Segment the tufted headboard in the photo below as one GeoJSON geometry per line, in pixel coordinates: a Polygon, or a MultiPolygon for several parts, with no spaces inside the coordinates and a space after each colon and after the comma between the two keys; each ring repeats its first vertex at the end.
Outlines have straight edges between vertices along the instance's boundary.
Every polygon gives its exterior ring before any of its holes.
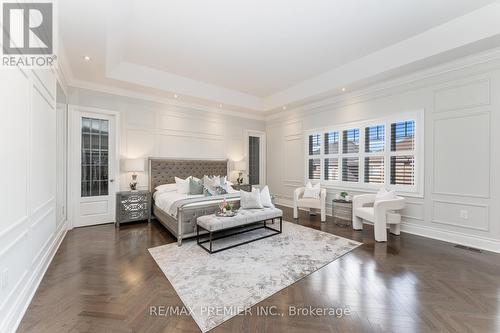
{"type": "Polygon", "coordinates": [[[175,183],[175,177],[183,178],[184,179],[190,176],[201,178],[205,175],[217,175],[226,176],[228,169],[228,160],[207,160],[185,159],[152,158],[149,158],[149,189],[152,193],[156,187],[163,184],[168,184],[175,183]]]}

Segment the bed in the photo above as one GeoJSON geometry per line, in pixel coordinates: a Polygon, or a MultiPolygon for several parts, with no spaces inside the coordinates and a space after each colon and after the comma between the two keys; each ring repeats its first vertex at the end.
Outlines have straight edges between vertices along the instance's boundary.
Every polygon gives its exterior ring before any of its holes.
{"type": "Polygon", "coordinates": [[[176,238],[179,246],[182,244],[182,240],[188,238],[196,236],[196,219],[200,216],[212,214],[217,210],[220,202],[225,199],[233,204],[237,208],[239,208],[239,196],[238,192],[220,196],[206,197],[200,195],[194,196],[179,195],[172,193],[156,193],[156,188],[161,185],[175,183],[175,176],[184,179],[190,176],[196,177],[201,179],[204,175],[214,175],[227,176],[228,173],[227,160],[176,159],[154,158],[149,158],[149,189],[152,194],[153,200],[153,214],[163,226],[173,234],[176,238]]]}

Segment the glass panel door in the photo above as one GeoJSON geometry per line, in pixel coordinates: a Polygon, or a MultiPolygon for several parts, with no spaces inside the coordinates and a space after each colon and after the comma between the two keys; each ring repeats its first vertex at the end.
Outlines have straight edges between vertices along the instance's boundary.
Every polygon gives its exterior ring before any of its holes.
{"type": "Polygon", "coordinates": [[[81,152],[81,197],[108,196],[108,163],[109,121],[107,120],[82,117],[81,134],[82,143],[81,152]]]}
{"type": "Polygon", "coordinates": [[[249,184],[256,185],[260,184],[260,137],[249,136],[249,184]]]}

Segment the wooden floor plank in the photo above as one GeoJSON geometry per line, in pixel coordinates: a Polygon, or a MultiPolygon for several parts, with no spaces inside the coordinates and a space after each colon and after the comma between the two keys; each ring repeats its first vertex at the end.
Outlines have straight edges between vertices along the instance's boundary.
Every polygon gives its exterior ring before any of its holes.
{"type": "MultiPolygon", "coordinates": [[[[361,232],[335,225],[329,216],[327,223],[321,223],[318,216],[310,216],[305,212],[300,212],[299,224],[362,242],[363,245],[289,287],[264,300],[252,308],[252,316],[237,316],[215,328],[213,332],[428,332],[436,331],[451,332],[500,332],[500,255],[487,252],[478,253],[456,248],[452,244],[403,233],[399,236],[389,235],[387,243],[376,243],[373,238],[373,229],[368,226],[361,232]],[[350,314],[339,318],[332,316],[288,316],[289,306],[302,307],[333,307],[350,309],[350,314]],[[275,307],[283,316],[256,316],[257,307],[275,307]]],[[[122,225],[118,230],[112,224],[71,230],[61,245],[19,327],[18,332],[200,332],[190,315],[168,316],[150,316],[150,306],[183,306],[182,302],[146,249],[173,242],[174,238],[157,222],[122,225]]],[[[286,221],[293,221],[291,209],[283,207],[286,221]]]]}

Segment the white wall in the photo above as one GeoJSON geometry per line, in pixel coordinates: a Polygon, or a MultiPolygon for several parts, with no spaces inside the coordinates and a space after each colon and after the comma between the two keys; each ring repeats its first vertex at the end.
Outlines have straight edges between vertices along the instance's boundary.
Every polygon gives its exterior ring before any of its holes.
{"type": "MultiPolygon", "coordinates": [[[[291,205],[293,189],[305,182],[304,132],[316,128],[362,120],[374,119],[401,112],[425,109],[425,180],[423,197],[407,197],[407,208],[403,211],[404,219],[403,231],[500,252],[500,176],[496,170],[500,170],[500,59],[478,64],[409,82],[401,78],[400,83],[384,89],[368,89],[364,92],[345,96],[322,106],[311,106],[272,117],[267,123],[267,164],[268,182],[272,191],[277,194],[281,203],[291,205]],[[468,219],[459,218],[461,209],[468,211],[468,219]]],[[[334,193],[340,192],[344,188],[328,188],[328,210],[331,210],[331,200],[334,193]]],[[[345,189],[353,195],[361,192],[350,189],[345,189]]]]}
{"type": "Polygon", "coordinates": [[[56,219],[56,75],[52,70],[23,71],[17,68],[3,68],[0,77],[0,109],[2,117],[0,124],[0,141],[2,145],[2,162],[0,166],[3,190],[0,195],[2,217],[0,221],[0,332],[9,332],[15,330],[66,230],[65,221],[58,224],[56,219]]]}
{"type": "MultiPolygon", "coordinates": [[[[245,130],[266,130],[264,121],[249,119],[226,115],[221,112],[210,112],[149,101],[78,88],[69,88],[69,104],[119,111],[121,116],[121,158],[140,158],[157,157],[190,158],[227,158],[231,160],[238,161],[245,158],[245,130]]],[[[138,188],[147,188],[148,184],[147,172],[138,175],[138,188]]],[[[131,176],[123,172],[120,182],[120,189],[127,189],[131,176]]],[[[236,177],[233,172],[231,176],[236,177]]]]}

